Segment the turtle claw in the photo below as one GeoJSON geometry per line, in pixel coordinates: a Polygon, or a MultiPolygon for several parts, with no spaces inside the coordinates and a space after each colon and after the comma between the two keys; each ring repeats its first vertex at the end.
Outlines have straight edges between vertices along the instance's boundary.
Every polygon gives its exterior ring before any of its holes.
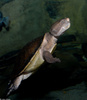
{"type": "Polygon", "coordinates": [[[60,62],[62,61],[58,58],[54,58],[55,60],[55,62],[60,62]]]}
{"type": "Polygon", "coordinates": [[[8,91],[7,96],[10,95],[11,92],[15,90],[15,88],[14,84],[10,84],[12,85],[10,86],[8,91]]]}

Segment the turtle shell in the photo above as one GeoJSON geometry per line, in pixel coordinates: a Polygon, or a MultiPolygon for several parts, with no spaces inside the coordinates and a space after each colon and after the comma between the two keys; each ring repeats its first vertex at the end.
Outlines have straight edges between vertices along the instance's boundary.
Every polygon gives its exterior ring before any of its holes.
{"type": "Polygon", "coordinates": [[[22,48],[16,59],[14,68],[12,74],[14,74],[10,76],[14,77],[18,76],[19,73],[22,72],[21,75],[23,72],[23,71],[27,64],[31,59],[40,46],[42,42],[43,38],[43,36],[42,36],[38,38],[37,38],[31,42],[30,42],[22,48]]]}

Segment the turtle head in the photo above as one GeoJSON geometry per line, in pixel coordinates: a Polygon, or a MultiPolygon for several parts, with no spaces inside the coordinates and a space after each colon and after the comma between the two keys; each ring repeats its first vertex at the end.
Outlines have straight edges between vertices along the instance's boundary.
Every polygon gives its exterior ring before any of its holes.
{"type": "Polygon", "coordinates": [[[63,34],[63,32],[67,30],[70,26],[70,19],[68,18],[64,18],[66,19],[63,19],[54,23],[51,28],[50,31],[50,32],[53,36],[58,37],[63,34]]]}

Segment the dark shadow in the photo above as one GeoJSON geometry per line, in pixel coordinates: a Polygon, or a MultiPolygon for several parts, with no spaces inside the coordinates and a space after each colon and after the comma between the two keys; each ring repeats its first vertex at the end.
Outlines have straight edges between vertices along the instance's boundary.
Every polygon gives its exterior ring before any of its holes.
{"type": "Polygon", "coordinates": [[[47,67],[45,64],[45,69],[44,67],[43,69],[44,65],[42,68],[29,78],[27,80],[23,81],[18,90],[13,93],[18,93],[18,99],[29,98],[29,97],[33,98],[37,98],[44,97],[44,94],[45,96],[48,92],[56,90],[60,90],[65,88],[76,84],[81,83],[81,82],[86,80],[87,74],[84,72],[87,72],[87,70],[83,70],[83,71],[79,69],[73,73],[73,71],[66,71],[62,69],[57,70],[55,69],[51,70],[50,68],[46,68],[47,67]]]}

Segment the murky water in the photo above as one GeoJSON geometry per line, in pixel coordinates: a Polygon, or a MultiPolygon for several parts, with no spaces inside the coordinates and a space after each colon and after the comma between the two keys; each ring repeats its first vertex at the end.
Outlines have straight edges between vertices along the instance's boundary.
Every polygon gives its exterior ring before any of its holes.
{"type": "MultiPolygon", "coordinates": [[[[46,93],[49,93],[50,97],[53,96],[50,100],[61,100],[62,96],[61,95],[62,95],[68,98],[68,95],[69,95],[69,100],[73,100],[70,97],[73,92],[71,92],[70,96],[68,91],[68,93],[62,94],[62,90],[70,85],[74,85],[84,81],[86,81],[87,63],[87,35],[87,12],[86,14],[87,6],[87,1],[85,0],[0,0],[0,11],[2,12],[3,16],[4,17],[8,17],[10,21],[9,27],[9,31],[3,26],[2,25],[2,30],[0,32],[0,66],[9,66],[9,64],[15,63],[15,58],[19,52],[21,48],[22,48],[29,42],[38,37],[44,35],[47,31],[48,33],[51,26],[54,22],[63,18],[70,18],[71,25],[69,29],[62,35],[64,36],[59,37],[58,41],[58,45],[53,55],[60,58],[61,60],[61,64],[51,64],[46,65],[46,67],[40,70],[33,76],[28,80],[23,83],[20,87],[18,91],[14,93],[10,96],[11,100],[16,100],[21,98],[23,97],[23,100],[37,100],[34,98],[32,99],[33,91],[35,91],[34,94],[37,99],[38,100],[49,100],[49,98],[48,94],[46,93]],[[60,96],[57,97],[57,92],[54,92],[56,91],[54,90],[59,91],[59,87],[61,87],[61,91],[59,92],[60,96]],[[29,92],[30,94],[28,98],[28,93],[25,93],[27,88],[29,92]],[[21,93],[23,95],[23,92],[25,96],[21,97],[21,93]],[[42,92],[40,96],[36,95],[42,92]],[[41,89],[39,89],[40,84],[41,85],[41,89]],[[29,87],[31,86],[30,91],[29,91],[29,87]],[[46,89],[43,88],[45,85],[46,89]],[[41,92],[36,92],[39,90],[41,92]],[[54,91],[52,93],[51,95],[51,91],[54,91]],[[36,90],[33,89],[35,88],[36,90]],[[56,94],[56,99],[55,97],[56,94]],[[29,82],[29,86],[28,85],[29,82]]],[[[6,75],[11,72],[6,70],[1,70],[1,74],[6,75]]],[[[79,95],[82,95],[81,100],[86,100],[86,95],[83,93],[79,95]]],[[[1,81],[3,77],[1,75],[1,81]]],[[[87,88],[86,87],[85,84],[83,87],[87,88]]],[[[1,91],[4,91],[3,87],[1,91]]],[[[72,97],[76,100],[75,97],[72,97]]],[[[65,99],[63,98],[63,100],[67,100],[65,99]]],[[[4,83],[3,86],[4,88],[4,83]]],[[[77,94],[77,89],[76,92],[77,94]]]]}

